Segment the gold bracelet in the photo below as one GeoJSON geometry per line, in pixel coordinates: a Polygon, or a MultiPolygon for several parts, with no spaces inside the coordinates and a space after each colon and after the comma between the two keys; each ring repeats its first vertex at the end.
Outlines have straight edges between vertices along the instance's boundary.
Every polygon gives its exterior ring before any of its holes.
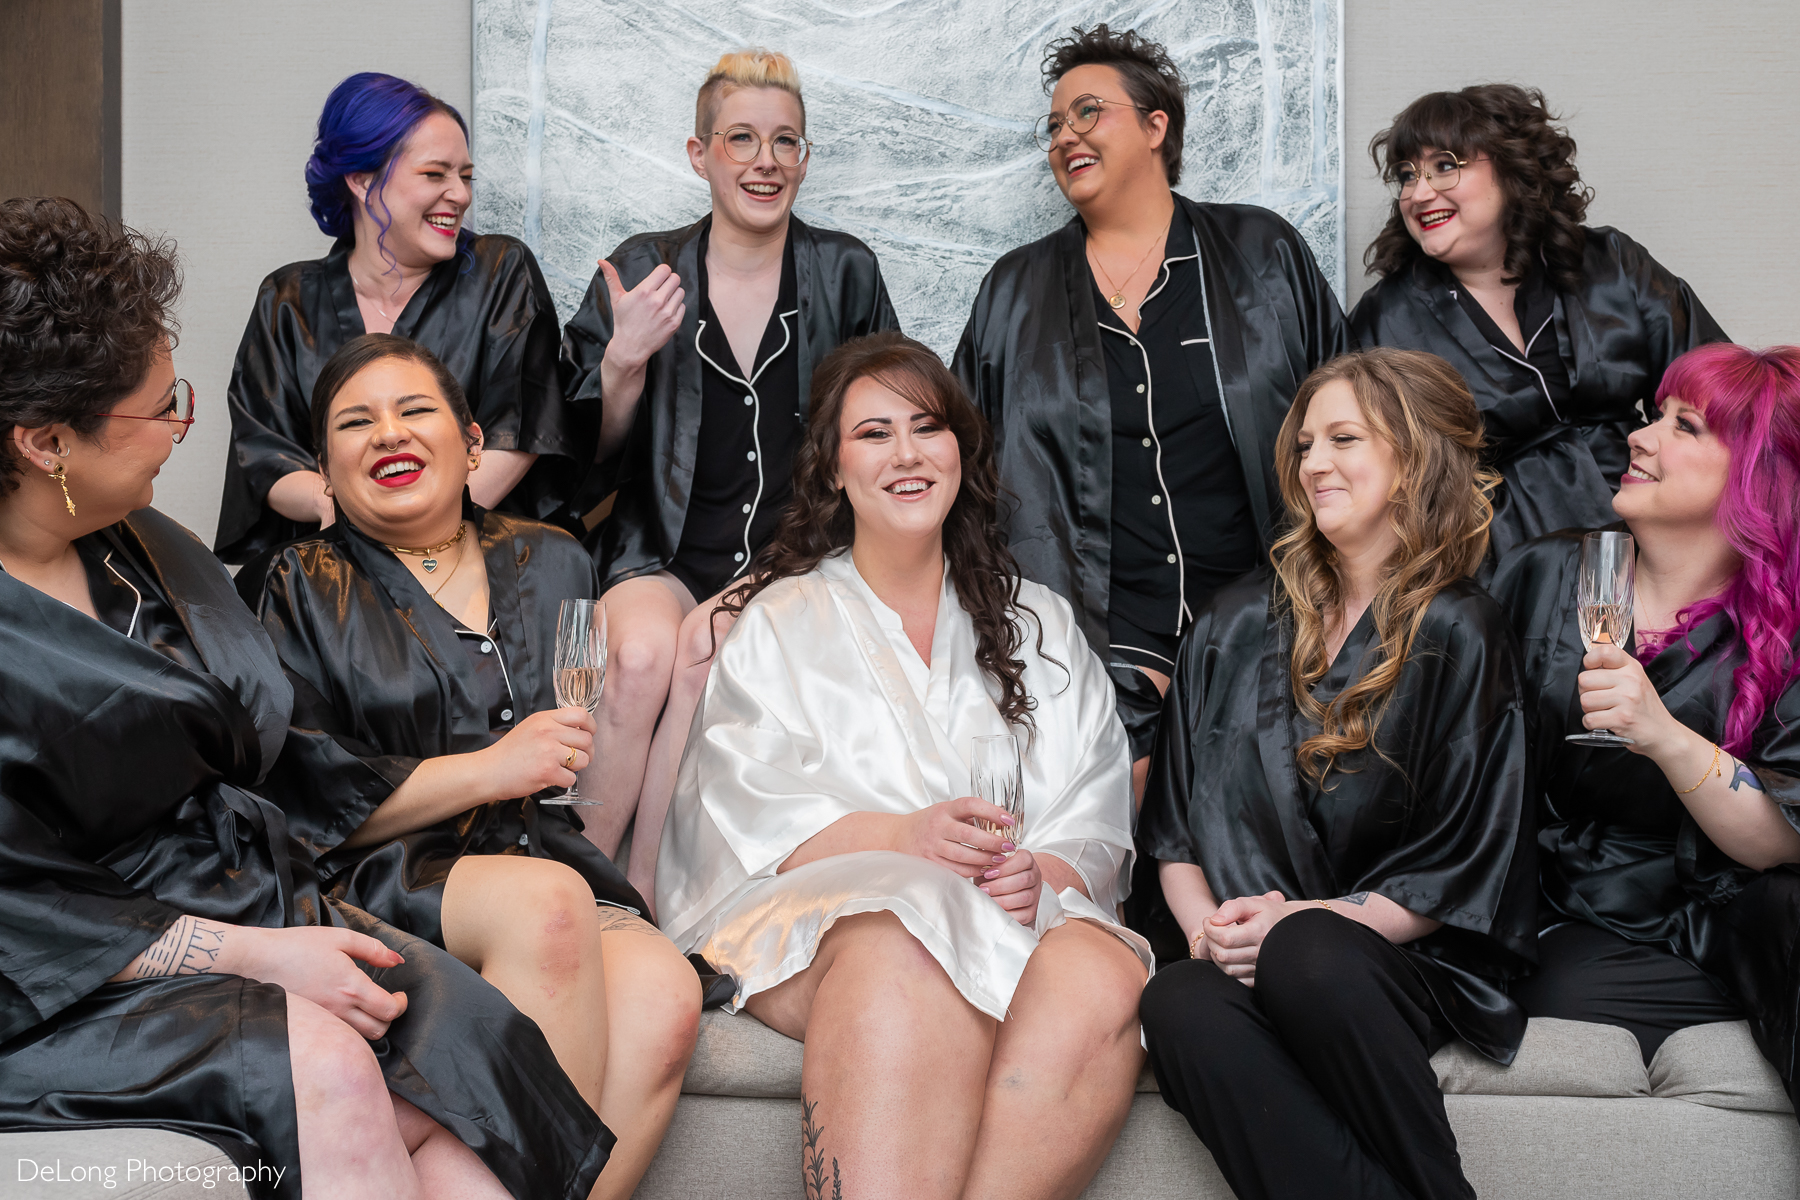
{"type": "Polygon", "coordinates": [[[1712,762],[1696,783],[1689,788],[1675,793],[1679,795],[1685,795],[1692,792],[1702,785],[1709,776],[1717,775],[1722,778],[1722,773],[1719,769],[1720,748],[1715,742],[1712,762]]]}
{"type": "Polygon", "coordinates": [[[1328,911],[1335,912],[1335,911],[1330,903],[1322,899],[1315,899],[1314,902],[1324,907],[1328,911]]]}
{"type": "Polygon", "coordinates": [[[1188,945],[1190,959],[1196,959],[1199,957],[1196,951],[1196,943],[1207,941],[1205,926],[1203,922],[1200,932],[1190,939],[1188,945]]]}

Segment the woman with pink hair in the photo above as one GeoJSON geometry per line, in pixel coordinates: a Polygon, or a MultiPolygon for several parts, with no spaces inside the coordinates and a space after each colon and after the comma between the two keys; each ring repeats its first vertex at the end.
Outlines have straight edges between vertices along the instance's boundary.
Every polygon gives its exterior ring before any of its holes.
{"type": "Polygon", "coordinates": [[[1685,353],[1670,366],[1657,392],[1655,422],[1630,434],[1631,461],[1613,506],[1636,543],[1634,642],[1582,652],[1575,595],[1580,529],[1528,541],[1503,560],[1493,586],[1522,639],[1528,703],[1535,711],[1542,796],[1540,969],[1513,992],[1529,1014],[1604,1022],[1633,1031],[1648,1063],[1664,1038],[1689,1025],[1747,1017],[1759,1046],[1795,1094],[1796,981],[1786,967],[1800,938],[1800,661],[1800,345],[1762,350],[1717,343],[1685,353]],[[1582,730],[1607,729],[1633,740],[1629,746],[1584,746],[1565,739],[1582,730]]]}

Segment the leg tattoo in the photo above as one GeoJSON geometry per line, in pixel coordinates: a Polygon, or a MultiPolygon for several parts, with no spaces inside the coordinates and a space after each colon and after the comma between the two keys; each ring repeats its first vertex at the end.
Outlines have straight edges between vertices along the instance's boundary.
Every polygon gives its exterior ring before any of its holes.
{"type": "Polygon", "coordinates": [[[824,1128],[814,1120],[819,1101],[808,1101],[802,1094],[803,1187],[806,1200],[842,1200],[841,1174],[837,1157],[830,1158],[830,1192],[826,1191],[825,1151],[820,1147],[824,1128]]]}

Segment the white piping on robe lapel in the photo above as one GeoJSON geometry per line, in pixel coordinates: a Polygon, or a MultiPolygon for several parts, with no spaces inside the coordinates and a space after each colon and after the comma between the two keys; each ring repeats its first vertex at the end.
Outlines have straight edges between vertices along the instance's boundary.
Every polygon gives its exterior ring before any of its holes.
{"type": "Polygon", "coordinates": [[[796,316],[799,309],[777,314],[782,325],[784,341],[762,364],[756,366],[748,381],[726,370],[707,355],[699,342],[708,324],[704,319],[699,320],[694,340],[695,349],[700,358],[729,380],[740,384],[747,389],[753,404],[752,425],[753,446],[757,471],[757,489],[744,525],[743,548],[738,567],[731,578],[735,578],[749,567],[753,552],[750,543],[750,531],[765,488],[763,451],[760,442],[760,396],[754,385],[767,366],[781,356],[792,342],[792,332],[787,319],[796,316]]]}

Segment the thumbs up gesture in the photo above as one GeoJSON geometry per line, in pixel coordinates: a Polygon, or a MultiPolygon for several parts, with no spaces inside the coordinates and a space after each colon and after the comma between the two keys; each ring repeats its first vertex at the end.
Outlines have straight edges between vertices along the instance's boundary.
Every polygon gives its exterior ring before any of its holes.
{"type": "Polygon", "coordinates": [[[626,291],[616,270],[608,260],[600,259],[598,266],[608,289],[613,318],[613,336],[606,348],[605,357],[609,364],[626,372],[640,371],[653,355],[664,346],[680,326],[685,314],[685,292],[678,277],[667,264],[659,264],[636,288],[626,291]]]}

